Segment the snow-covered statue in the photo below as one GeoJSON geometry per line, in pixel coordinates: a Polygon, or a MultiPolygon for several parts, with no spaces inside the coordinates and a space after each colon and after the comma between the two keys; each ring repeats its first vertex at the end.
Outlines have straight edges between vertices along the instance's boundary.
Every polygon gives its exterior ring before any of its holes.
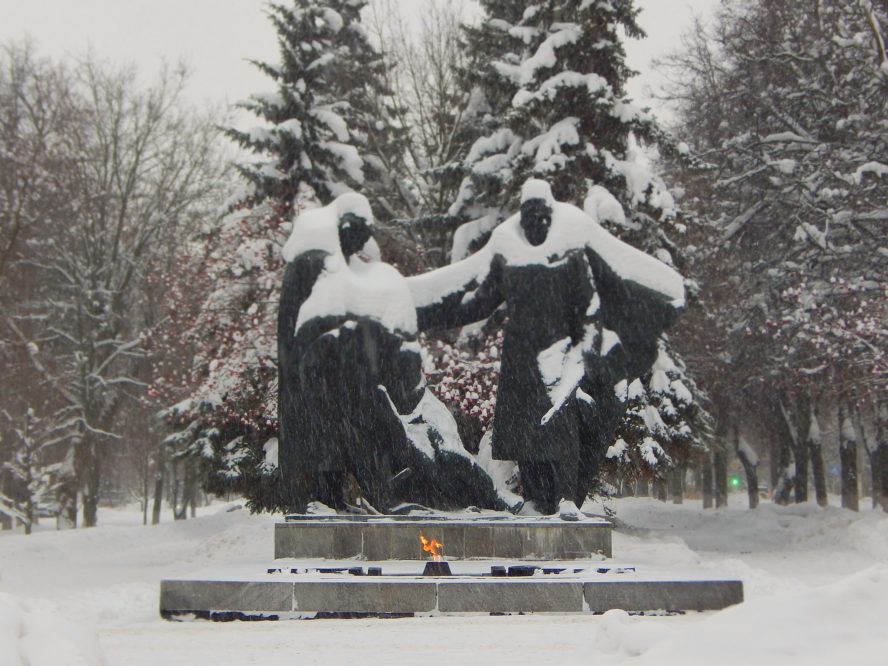
{"type": "Polygon", "coordinates": [[[406,500],[450,508],[472,505],[502,507],[490,478],[463,447],[452,415],[425,387],[417,335],[416,312],[405,278],[393,267],[380,261],[371,229],[373,218],[367,198],[350,192],[325,207],[301,213],[282,252],[287,263],[282,288],[278,329],[279,371],[279,461],[285,502],[292,511],[304,511],[308,501],[317,500],[335,508],[344,508],[343,491],[350,473],[367,501],[383,512],[406,500]]]}
{"type": "Polygon", "coordinates": [[[492,458],[518,462],[523,496],[544,513],[561,512],[564,517],[576,516],[609,445],[625,408],[625,380],[642,375],[656,360],[658,338],[683,304],[683,280],[672,268],[609,235],[592,216],[573,206],[555,201],[546,182],[532,178],[523,186],[520,212],[497,226],[484,248],[460,262],[407,280],[418,308],[419,330],[459,327],[486,318],[504,302],[507,314],[492,435],[492,458]]]}

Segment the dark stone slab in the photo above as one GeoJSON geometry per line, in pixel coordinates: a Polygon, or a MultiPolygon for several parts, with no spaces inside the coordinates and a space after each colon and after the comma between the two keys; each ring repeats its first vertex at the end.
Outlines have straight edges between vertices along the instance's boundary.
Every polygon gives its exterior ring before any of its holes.
{"type": "Polygon", "coordinates": [[[492,557],[491,554],[495,552],[494,545],[494,528],[490,525],[480,525],[474,525],[464,531],[464,558],[475,558],[492,557]]]}
{"type": "Polygon", "coordinates": [[[306,580],[270,582],[165,580],[161,582],[160,611],[165,618],[186,612],[202,614],[232,613],[236,616],[254,614],[269,616],[278,613],[331,613],[393,615],[432,612],[437,608],[440,613],[601,612],[616,608],[632,611],[696,611],[718,610],[743,601],[743,587],[741,581],[619,581],[591,582],[587,579],[554,580],[549,577],[489,577],[441,579],[347,577],[336,580],[306,580]]]}
{"type": "Polygon", "coordinates": [[[583,529],[579,524],[572,527],[567,526],[561,532],[561,543],[558,557],[552,559],[584,559],[596,554],[609,558],[613,557],[611,534],[609,530],[595,530],[583,529]]]}
{"type": "MultiPolygon", "coordinates": [[[[301,523],[298,529],[277,529],[281,526],[276,524],[275,535],[275,558],[285,557],[300,558],[334,557],[334,532],[339,531],[340,525],[301,523]]],[[[360,553],[360,543],[351,542],[352,546],[360,553]]],[[[354,553],[350,555],[340,555],[344,557],[352,557],[354,553]]],[[[359,530],[356,537],[360,538],[359,530]]]]}
{"type": "Polygon", "coordinates": [[[275,526],[275,558],[292,558],[313,559],[320,558],[343,559],[358,557],[371,561],[390,560],[421,560],[429,557],[421,548],[419,534],[444,544],[444,555],[449,559],[482,558],[561,560],[568,559],[583,559],[595,555],[612,556],[611,527],[609,523],[552,521],[433,521],[357,522],[320,520],[316,522],[304,521],[280,523],[275,526]]]}
{"type": "Polygon", "coordinates": [[[293,602],[293,582],[208,581],[162,580],[160,592],[160,611],[243,611],[288,612],[292,610],[293,602]]]}
{"type": "Polygon", "coordinates": [[[364,525],[356,526],[362,536],[363,550],[352,554],[352,556],[360,556],[364,559],[373,561],[384,560],[417,560],[426,559],[427,555],[423,552],[419,539],[419,532],[416,528],[410,529],[403,529],[401,525],[393,524],[378,524],[368,528],[364,525]]]}
{"type": "Polygon", "coordinates": [[[520,559],[526,556],[527,551],[526,544],[528,540],[525,537],[526,527],[514,525],[497,526],[495,530],[491,527],[492,532],[491,537],[493,544],[493,551],[490,555],[491,557],[507,559],[520,559]]]}
{"type": "Polygon", "coordinates": [[[438,587],[438,611],[443,612],[497,612],[501,613],[520,612],[581,612],[583,608],[583,582],[546,582],[488,579],[481,581],[467,581],[439,582],[438,587]]]}
{"type": "Polygon", "coordinates": [[[431,612],[436,608],[436,586],[434,582],[382,582],[354,581],[344,582],[332,581],[330,582],[297,582],[294,586],[294,611],[301,612],[376,613],[404,613],[431,612]]]}
{"type": "Polygon", "coordinates": [[[695,611],[718,610],[743,602],[743,586],[741,581],[620,581],[618,582],[587,582],[584,586],[584,597],[591,612],[602,612],[617,608],[629,611],[665,610],[670,611],[695,611]]]}
{"type": "Polygon", "coordinates": [[[354,553],[363,552],[363,531],[355,529],[347,525],[333,525],[331,527],[333,534],[333,544],[332,553],[330,557],[334,559],[346,559],[354,556],[354,553]]]}

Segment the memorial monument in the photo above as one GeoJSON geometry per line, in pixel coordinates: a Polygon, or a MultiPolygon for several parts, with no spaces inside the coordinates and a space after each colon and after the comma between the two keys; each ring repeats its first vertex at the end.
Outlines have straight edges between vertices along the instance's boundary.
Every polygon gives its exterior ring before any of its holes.
{"type": "MultiPolygon", "coordinates": [[[[654,360],[657,338],[683,300],[681,279],[670,268],[614,239],[581,210],[554,201],[545,182],[531,181],[525,187],[520,213],[501,224],[485,248],[463,262],[408,280],[380,261],[371,236],[372,218],[366,198],[345,194],[326,207],[301,214],[284,252],[287,262],[280,312],[280,467],[291,507],[300,511],[311,498],[339,507],[346,476],[352,476],[375,507],[386,511],[405,498],[435,506],[505,506],[505,495],[462,447],[451,414],[425,387],[415,335],[419,327],[456,326],[481,319],[505,302],[507,317],[493,452],[519,460],[524,494],[545,511],[581,501],[623,408],[618,388],[624,379],[642,373],[654,360]]],[[[227,620],[534,612],[601,613],[614,608],[653,613],[716,610],[743,601],[742,581],[675,577],[662,570],[640,574],[636,566],[613,562],[610,522],[580,514],[574,505],[577,520],[469,511],[405,515],[291,515],[275,525],[274,563],[261,571],[161,581],[159,605],[163,618],[227,620]],[[435,560],[421,565],[429,552],[435,560]]]]}
{"type": "Polygon", "coordinates": [[[373,216],[366,198],[354,193],[342,195],[330,205],[301,214],[283,251],[287,266],[282,289],[279,320],[279,377],[280,467],[289,508],[301,512],[312,499],[343,509],[343,486],[349,473],[375,508],[385,512],[404,500],[440,507],[479,506],[505,509],[510,492],[495,485],[463,446],[450,412],[426,389],[416,331],[457,327],[483,320],[504,304],[507,316],[492,438],[493,458],[518,462],[521,493],[540,512],[575,519],[626,406],[619,386],[647,371],[657,356],[657,340],[683,304],[683,279],[670,267],[609,235],[590,215],[573,206],[555,201],[546,182],[532,178],[523,187],[520,212],[503,222],[480,251],[455,264],[407,279],[381,260],[372,235],[373,216]]]}

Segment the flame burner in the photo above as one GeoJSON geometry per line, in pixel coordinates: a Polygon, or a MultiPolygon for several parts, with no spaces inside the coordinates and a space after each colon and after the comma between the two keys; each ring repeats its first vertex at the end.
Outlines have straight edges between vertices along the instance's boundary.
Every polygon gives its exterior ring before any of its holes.
{"type": "Polygon", "coordinates": [[[448,561],[438,560],[431,560],[426,562],[424,567],[423,576],[451,576],[452,574],[448,561]]]}

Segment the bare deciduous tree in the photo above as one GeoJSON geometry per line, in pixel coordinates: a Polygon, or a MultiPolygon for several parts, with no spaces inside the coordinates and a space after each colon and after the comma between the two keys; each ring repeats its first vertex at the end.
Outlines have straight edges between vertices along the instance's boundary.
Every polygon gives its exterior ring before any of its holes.
{"type": "Polygon", "coordinates": [[[15,357],[15,371],[38,390],[11,398],[10,413],[33,409],[41,416],[50,416],[66,430],[66,461],[67,491],[60,494],[70,519],[78,492],[82,495],[84,525],[94,525],[107,448],[121,439],[115,428],[123,405],[139,396],[147,378],[142,345],[149,275],[160,268],[191,227],[211,209],[221,173],[213,116],[186,107],[180,98],[187,77],[184,67],[163,68],[154,84],[144,85],[133,68],[116,68],[88,56],[71,68],[36,61],[27,48],[13,46],[4,51],[5,69],[16,66],[25,80],[40,81],[11,97],[2,88],[0,114],[16,149],[3,156],[23,166],[20,176],[0,196],[3,225],[19,235],[6,243],[6,280],[15,285],[16,297],[4,304],[3,346],[15,357]],[[32,115],[26,126],[12,122],[21,107],[32,115]],[[22,127],[40,127],[16,143],[22,127]],[[57,85],[48,91],[43,83],[48,72],[57,85]]]}

